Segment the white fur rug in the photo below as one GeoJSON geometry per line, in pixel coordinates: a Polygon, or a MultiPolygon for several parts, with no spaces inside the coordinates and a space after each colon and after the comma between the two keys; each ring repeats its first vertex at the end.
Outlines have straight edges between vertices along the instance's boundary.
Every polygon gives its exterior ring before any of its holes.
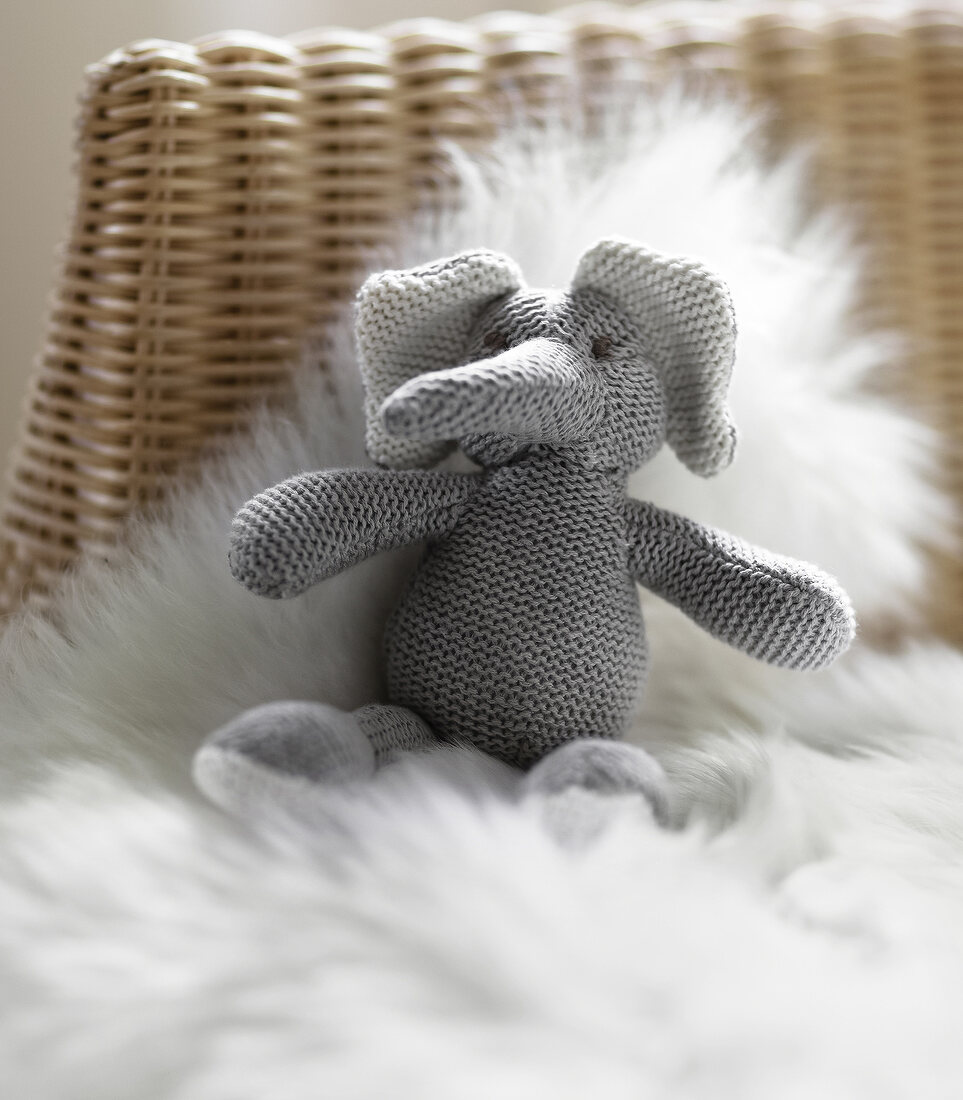
{"type": "MultiPolygon", "coordinates": [[[[519,808],[506,793],[505,772],[472,754],[446,752],[388,769],[365,796],[335,802],[315,831],[285,820],[246,830],[203,803],[189,784],[190,756],[205,734],[244,707],[276,697],[320,698],[349,708],[377,694],[379,624],[410,558],[377,558],[287,604],[256,599],[231,581],[224,558],[231,514],[250,494],[300,469],[364,461],[351,353],[341,340],[334,398],[308,362],[289,413],[267,416],[154,524],[144,526],[121,565],[89,571],[63,594],[60,632],[29,615],[8,625],[0,642],[0,1095],[35,1100],[513,1100],[669,1100],[874,1100],[959,1097],[963,1075],[963,655],[933,643],[882,656],[861,643],[830,672],[777,673],[713,642],[653,598],[646,601],[654,665],[636,736],[659,755],[673,779],[680,830],[659,833],[633,801],[519,808]],[[597,838],[572,850],[554,840],[553,817],[572,812],[597,816],[597,838]]],[[[599,157],[569,140],[529,160],[507,147],[495,165],[458,164],[471,198],[464,213],[428,228],[401,263],[483,243],[516,255],[532,283],[564,283],[579,252],[604,232],[636,237],[666,251],[701,254],[731,283],[741,325],[733,403],[743,442],[735,466],[711,483],[692,478],[667,453],[635,478],[635,493],[823,566],[841,578],[865,626],[911,617],[926,573],[919,542],[942,540],[948,509],[931,484],[929,433],[868,392],[904,352],[895,339],[856,332],[850,319],[857,260],[835,218],[803,219],[798,164],[766,173],[749,156],[750,129],[729,109],[665,105],[599,157]]]]}

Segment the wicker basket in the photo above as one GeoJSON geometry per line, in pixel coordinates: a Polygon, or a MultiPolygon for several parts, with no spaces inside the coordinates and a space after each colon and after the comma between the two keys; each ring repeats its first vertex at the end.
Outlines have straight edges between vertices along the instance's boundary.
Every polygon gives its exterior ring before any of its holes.
{"type": "MultiPolygon", "coordinates": [[[[682,68],[711,72],[742,85],[772,109],[777,140],[816,139],[820,187],[828,197],[865,203],[877,259],[866,299],[878,316],[909,329],[923,349],[904,384],[940,417],[946,433],[947,475],[963,509],[963,326],[958,307],[963,269],[963,7],[876,3],[852,10],[795,2],[754,7],[724,2],[654,3],[638,8],[582,7],[549,18],[499,12],[465,24],[428,20],[406,22],[371,33],[325,29],[282,40],[235,32],[187,44],[145,40],[118,51],[90,69],[81,109],[76,207],[40,356],[31,381],[0,524],[0,609],[42,600],[61,570],[82,555],[109,555],[131,513],[156,496],[172,473],[182,477],[202,443],[243,421],[253,400],[283,389],[302,337],[356,289],[361,255],[373,245],[390,244],[408,208],[431,199],[440,177],[439,142],[484,143],[505,90],[533,115],[576,97],[635,95],[682,68]]],[[[940,630],[963,639],[963,564],[956,558],[941,564],[940,630]]]]}

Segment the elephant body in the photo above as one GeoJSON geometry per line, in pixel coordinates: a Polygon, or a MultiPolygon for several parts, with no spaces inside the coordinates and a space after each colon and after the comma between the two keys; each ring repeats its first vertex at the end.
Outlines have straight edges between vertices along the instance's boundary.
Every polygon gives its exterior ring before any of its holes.
{"type": "Polygon", "coordinates": [[[510,763],[528,766],[560,743],[581,737],[616,738],[624,732],[639,697],[646,673],[646,643],[637,593],[628,567],[625,526],[625,479],[621,475],[576,468],[555,455],[535,451],[508,465],[484,471],[451,532],[427,546],[424,558],[388,624],[385,637],[390,701],[411,708],[429,723],[439,736],[464,740],[510,763]]]}

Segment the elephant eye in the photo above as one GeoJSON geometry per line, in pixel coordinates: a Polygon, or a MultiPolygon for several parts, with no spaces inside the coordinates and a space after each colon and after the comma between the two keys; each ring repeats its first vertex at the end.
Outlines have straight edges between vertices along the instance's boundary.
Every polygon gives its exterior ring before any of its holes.
{"type": "Polygon", "coordinates": [[[483,341],[483,345],[490,350],[504,350],[507,346],[507,338],[503,333],[496,331],[491,331],[484,336],[483,341]]]}
{"type": "Polygon", "coordinates": [[[612,346],[612,341],[608,336],[597,337],[593,340],[591,349],[594,357],[599,358],[603,357],[608,353],[612,346]]]}

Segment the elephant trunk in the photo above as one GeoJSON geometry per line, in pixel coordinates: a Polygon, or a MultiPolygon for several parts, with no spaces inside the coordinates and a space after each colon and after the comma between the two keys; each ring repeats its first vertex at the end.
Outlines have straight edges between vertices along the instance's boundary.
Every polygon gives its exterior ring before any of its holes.
{"type": "Polygon", "coordinates": [[[402,385],[383,403],[381,411],[386,430],[393,435],[423,442],[460,439],[470,435],[491,433],[511,436],[523,441],[561,444],[588,438],[599,423],[603,410],[603,387],[587,361],[567,344],[551,338],[533,338],[494,357],[463,366],[423,374],[402,385]]]}

